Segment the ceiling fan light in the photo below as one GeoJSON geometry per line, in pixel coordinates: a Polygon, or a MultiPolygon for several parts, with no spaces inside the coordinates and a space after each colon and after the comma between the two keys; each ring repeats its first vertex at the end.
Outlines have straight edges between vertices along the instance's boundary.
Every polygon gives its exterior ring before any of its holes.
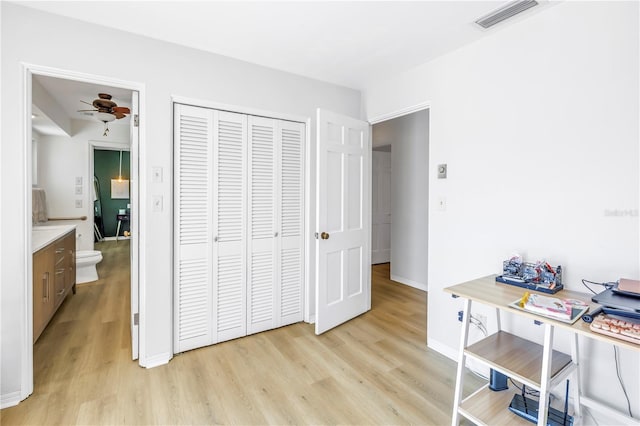
{"type": "Polygon", "coordinates": [[[116,116],[114,114],[103,112],[98,112],[94,115],[99,121],[106,122],[110,122],[115,120],[116,116]]]}

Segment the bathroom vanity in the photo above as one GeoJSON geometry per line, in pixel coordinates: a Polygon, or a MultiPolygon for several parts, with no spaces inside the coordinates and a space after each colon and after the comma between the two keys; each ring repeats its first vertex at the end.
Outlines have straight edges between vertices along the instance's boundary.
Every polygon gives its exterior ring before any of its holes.
{"type": "Polygon", "coordinates": [[[76,232],[74,224],[63,226],[34,226],[32,234],[33,260],[33,342],[35,343],[69,292],[75,293],[75,272],[76,232]]]}

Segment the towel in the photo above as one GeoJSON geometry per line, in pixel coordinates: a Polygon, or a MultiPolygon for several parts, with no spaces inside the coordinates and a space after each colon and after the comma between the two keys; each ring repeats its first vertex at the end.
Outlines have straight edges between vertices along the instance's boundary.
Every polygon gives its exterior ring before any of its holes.
{"type": "Polygon", "coordinates": [[[44,189],[35,187],[32,190],[32,224],[47,222],[48,218],[47,214],[46,201],[46,197],[44,189]]]}

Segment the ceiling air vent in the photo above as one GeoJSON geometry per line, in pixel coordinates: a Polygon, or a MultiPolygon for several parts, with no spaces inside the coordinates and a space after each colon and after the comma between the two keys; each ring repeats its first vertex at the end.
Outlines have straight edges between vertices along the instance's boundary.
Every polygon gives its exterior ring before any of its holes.
{"type": "Polygon", "coordinates": [[[538,4],[537,0],[517,0],[510,2],[498,9],[482,17],[475,21],[477,24],[486,29],[491,27],[502,21],[512,17],[538,4]]]}

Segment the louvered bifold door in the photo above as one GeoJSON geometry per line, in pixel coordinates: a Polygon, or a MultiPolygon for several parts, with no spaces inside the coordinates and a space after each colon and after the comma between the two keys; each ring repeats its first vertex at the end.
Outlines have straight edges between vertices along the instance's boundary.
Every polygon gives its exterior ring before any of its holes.
{"type": "Polygon", "coordinates": [[[278,191],[279,195],[278,210],[279,233],[278,250],[280,256],[278,270],[279,281],[277,294],[278,326],[288,325],[303,320],[304,258],[303,244],[304,208],[304,179],[303,166],[305,138],[305,124],[286,121],[279,121],[278,129],[279,155],[278,191]]]}
{"type": "Polygon", "coordinates": [[[212,195],[216,203],[214,210],[214,252],[213,265],[214,273],[213,297],[215,332],[215,343],[220,342],[246,335],[246,228],[247,212],[246,199],[247,187],[246,183],[247,169],[247,115],[218,111],[214,111],[215,119],[214,137],[215,141],[214,172],[214,187],[212,195]]]}
{"type": "Polygon", "coordinates": [[[275,310],[276,302],[277,244],[278,232],[276,226],[276,211],[277,197],[276,174],[277,149],[276,142],[276,120],[260,117],[248,116],[248,186],[248,271],[247,282],[248,299],[247,306],[248,334],[255,333],[274,328],[276,324],[275,310]]]}
{"type": "Polygon", "coordinates": [[[174,184],[174,316],[174,352],[178,353],[213,343],[211,268],[212,244],[211,198],[212,184],[211,162],[213,147],[213,112],[210,110],[174,104],[174,165],[175,169],[174,184]]]}

